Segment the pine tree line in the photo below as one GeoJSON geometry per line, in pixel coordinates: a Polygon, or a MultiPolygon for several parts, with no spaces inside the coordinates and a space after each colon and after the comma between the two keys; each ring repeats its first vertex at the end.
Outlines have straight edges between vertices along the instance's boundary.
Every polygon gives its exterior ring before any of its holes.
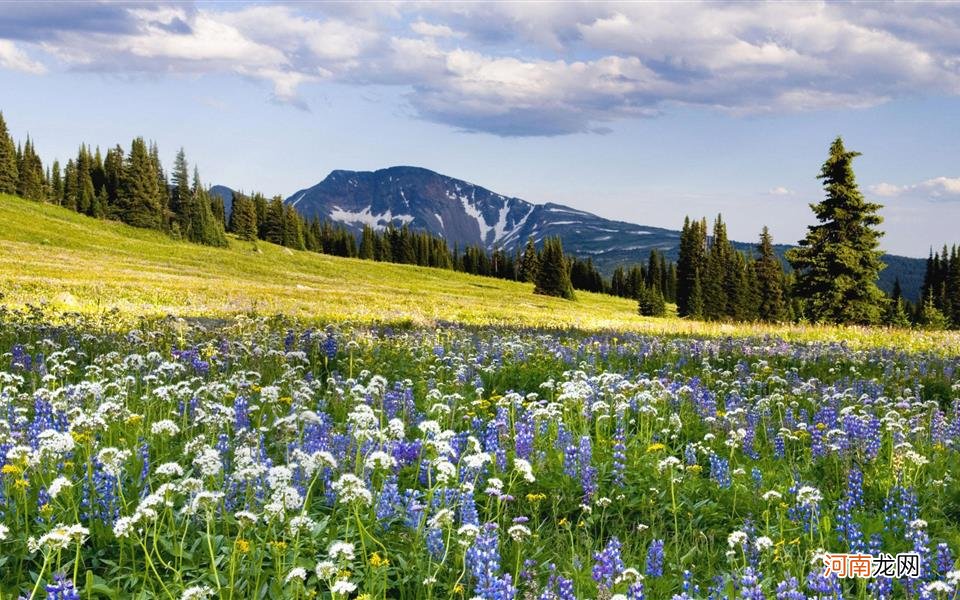
{"type": "Polygon", "coordinates": [[[214,246],[226,246],[224,211],[220,198],[212,198],[201,182],[198,170],[194,169],[192,183],[189,177],[189,167],[182,148],[177,156],[171,182],[163,170],[156,144],[148,144],[141,138],[134,139],[127,153],[118,144],[103,156],[99,148],[93,149],[84,144],[80,146],[76,157],[68,160],[62,171],[57,160],[46,170],[29,137],[23,145],[16,146],[0,113],[0,193],[15,194],[30,200],[50,202],[96,218],[115,219],[137,227],[155,229],[192,242],[214,246]]]}
{"type": "Polygon", "coordinates": [[[932,328],[952,327],[960,330],[960,247],[954,245],[949,248],[945,244],[939,254],[931,250],[926,266],[926,270],[921,290],[921,300],[914,314],[914,321],[920,325],[932,328]]]}
{"type": "Polygon", "coordinates": [[[679,315],[704,320],[763,321],[776,322],[791,318],[790,304],[787,291],[790,287],[790,281],[774,251],[771,237],[767,228],[763,228],[755,256],[748,256],[735,248],[729,240],[723,217],[719,215],[714,222],[711,235],[705,218],[698,221],[685,220],[681,234],[676,279],[676,300],[679,315]]]}

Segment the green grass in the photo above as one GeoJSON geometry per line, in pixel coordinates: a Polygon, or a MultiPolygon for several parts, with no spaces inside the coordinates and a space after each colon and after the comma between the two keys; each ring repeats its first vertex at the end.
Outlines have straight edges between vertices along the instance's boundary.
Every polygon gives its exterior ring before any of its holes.
{"type": "Polygon", "coordinates": [[[670,317],[662,319],[639,317],[634,301],[579,291],[575,302],[532,294],[532,285],[435,269],[351,259],[294,251],[264,242],[254,244],[231,238],[229,248],[219,249],[174,241],[164,234],[97,220],[60,208],[0,194],[0,291],[5,305],[16,308],[44,303],[53,312],[102,313],[116,308],[122,315],[153,317],[168,315],[187,317],[228,318],[238,314],[279,314],[315,322],[387,323],[425,325],[447,320],[467,325],[637,331],[669,335],[742,336],[776,335],[793,340],[838,340],[862,347],[879,345],[960,352],[960,335],[955,333],[794,325],[732,324],[703,323],[670,317]]]}
{"type": "Polygon", "coordinates": [[[261,241],[255,244],[232,238],[228,249],[218,249],[177,242],[160,233],[129,227],[119,223],[98,221],[55,206],[34,203],[8,196],[0,196],[0,287],[8,304],[22,305],[43,300],[61,309],[88,312],[116,308],[131,314],[222,317],[253,311],[262,314],[281,313],[295,317],[328,321],[431,323],[444,320],[475,324],[533,325],[586,328],[635,326],[649,320],[635,315],[636,303],[623,299],[581,292],[576,303],[532,294],[532,285],[441,270],[336,257],[291,250],[261,241]]]}

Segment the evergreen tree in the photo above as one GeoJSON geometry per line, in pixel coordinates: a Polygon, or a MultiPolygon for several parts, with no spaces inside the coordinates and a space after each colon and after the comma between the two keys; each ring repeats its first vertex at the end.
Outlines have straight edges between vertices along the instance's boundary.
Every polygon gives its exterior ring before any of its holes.
{"type": "Polygon", "coordinates": [[[51,178],[50,201],[55,204],[58,205],[62,204],[64,190],[60,164],[58,160],[54,160],[51,172],[51,178]]]}
{"type": "Polygon", "coordinates": [[[949,326],[949,322],[946,316],[935,305],[932,295],[928,295],[922,303],[917,320],[918,325],[929,330],[938,330],[945,329],[949,326]]]}
{"type": "Polygon", "coordinates": [[[894,284],[891,294],[890,301],[887,306],[883,321],[885,325],[895,327],[906,328],[911,325],[906,304],[902,296],[902,290],[899,278],[896,278],[894,284]]]}
{"type": "Polygon", "coordinates": [[[17,187],[19,180],[17,153],[15,142],[9,132],[5,121],[2,112],[0,112],[0,194],[13,194],[17,193],[17,187]]]}
{"type": "Polygon", "coordinates": [[[185,238],[194,242],[193,225],[198,218],[197,211],[194,205],[190,182],[189,167],[182,146],[175,157],[173,169],[171,174],[172,186],[170,191],[168,208],[176,222],[180,232],[185,238]]]}
{"type": "Polygon", "coordinates": [[[360,259],[374,260],[376,251],[375,231],[368,225],[364,225],[361,236],[361,242],[359,252],[360,259]]]}
{"type": "Polygon", "coordinates": [[[223,199],[220,195],[211,195],[208,191],[208,195],[210,198],[210,205],[213,216],[220,229],[225,230],[226,226],[226,211],[223,199]]]}
{"type": "Polygon", "coordinates": [[[161,230],[164,226],[164,206],[161,202],[157,173],[143,138],[136,138],[131,145],[131,150],[126,160],[121,185],[118,214],[123,221],[134,226],[161,230]]]}
{"type": "Polygon", "coordinates": [[[535,282],[538,270],[538,254],[534,242],[532,238],[528,238],[520,262],[520,275],[521,281],[528,282],[535,282]]]}
{"type": "Polygon", "coordinates": [[[192,241],[206,245],[222,247],[227,245],[225,234],[222,223],[215,218],[212,211],[210,195],[201,182],[198,170],[195,166],[192,187],[190,191],[190,195],[192,202],[191,219],[192,241]]]}
{"type": "Polygon", "coordinates": [[[284,211],[282,199],[277,195],[270,202],[267,208],[264,220],[264,226],[263,239],[274,244],[283,245],[284,237],[284,211]]]}
{"type": "MultiPolygon", "coordinates": [[[[282,204],[282,198],[278,196],[274,199],[280,201],[283,208],[283,239],[282,244],[287,247],[300,250],[305,248],[302,219],[293,206],[282,204]]],[[[349,256],[348,252],[341,252],[340,256],[349,256]]]]}
{"type": "Polygon", "coordinates": [[[44,178],[42,162],[36,153],[31,139],[28,137],[22,149],[18,149],[17,156],[17,167],[18,179],[15,193],[24,198],[41,202],[44,198],[44,178]]]}
{"type": "Polygon", "coordinates": [[[638,304],[638,311],[641,316],[663,316],[666,311],[665,302],[663,296],[658,287],[648,287],[644,286],[639,293],[638,304]]]}
{"type": "Polygon", "coordinates": [[[704,310],[704,302],[701,282],[700,269],[695,269],[693,279],[689,295],[687,316],[695,319],[699,319],[703,318],[704,310]]]}
{"type": "Polygon", "coordinates": [[[701,316],[703,312],[703,275],[706,265],[706,222],[691,221],[686,217],[680,239],[679,256],[677,266],[677,285],[676,298],[678,313],[681,317],[690,316],[701,316]],[[694,283],[698,285],[697,311],[693,305],[694,283]]]}
{"type": "Polygon", "coordinates": [[[539,266],[535,283],[534,293],[560,297],[571,300],[575,298],[571,282],[567,263],[563,253],[562,244],[559,238],[545,238],[542,251],[539,257],[539,266]]]}
{"type": "Polygon", "coordinates": [[[726,234],[726,227],[719,214],[714,223],[712,240],[707,257],[707,266],[705,271],[701,273],[701,283],[703,291],[703,316],[709,320],[718,320],[731,316],[730,304],[731,299],[728,295],[727,283],[735,278],[739,282],[739,276],[734,276],[729,265],[732,259],[733,252],[726,234]]]}
{"type": "Polygon", "coordinates": [[[77,175],[78,179],[77,188],[77,200],[76,202],[78,211],[91,216],[102,216],[102,211],[98,204],[92,176],[93,164],[93,158],[90,154],[88,148],[82,144],[78,154],[77,165],[77,175]]]}
{"type": "Polygon", "coordinates": [[[149,159],[150,165],[156,179],[157,191],[157,200],[161,208],[162,228],[166,229],[170,227],[172,223],[175,219],[175,215],[169,210],[170,198],[170,187],[161,163],[159,156],[159,151],[155,142],[151,142],[149,149],[149,159]]]}
{"type": "Polygon", "coordinates": [[[241,240],[250,241],[255,241],[257,238],[257,233],[256,210],[253,201],[246,195],[234,192],[232,202],[232,209],[230,219],[230,225],[231,231],[237,235],[241,240]]]}
{"type": "Polygon", "coordinates": [[[76,201],[77,193],[77,184],[78,180],[77,173],[76,164],[73,159],[69,159],[65,168],[63,181],[64,189],[62,206],[73,210],[77,209],[76,201]]]}
{"type": "Polygon", "coordinates": [[[755,273],[757,288],[757,313],[760,320],[771,322],[778,322],[786,319],[786,303],[784,298],[783,283],[784,276],[782,264],[775,254],[771,236],[766,225],[762,231],[757,249],[760,257],[752,264],[755,273]]]}
{"type": "Polygon", "coordinates": [[[846,150],[839,136],[833,143],[819,176],[823,183],[827,198],[818,204],[810,204],[820,224],[808,226],[808,235],[786,254],[797,275],[796,293],[804,302],[807,315],[814,321],[869,324],[879,322],[885,297],[877,285],[880,270],[885,267],[881,260],[882,252],[878,249],[881,232],[875,227],[883,221],[878,212],[881,205],[867,202],[858,189],[851,164],[859,153],[846,150]]]}
{"type": "Polygon", "coordinates": [[[121,179],[123,179],[124,165],[124,153],[122,148],[118,145],[108,151],[104,160],[104,188],[106,192],[106,213],[108,217],[113,218],[119,217],[118,213],[120,202],[121,179]]]}

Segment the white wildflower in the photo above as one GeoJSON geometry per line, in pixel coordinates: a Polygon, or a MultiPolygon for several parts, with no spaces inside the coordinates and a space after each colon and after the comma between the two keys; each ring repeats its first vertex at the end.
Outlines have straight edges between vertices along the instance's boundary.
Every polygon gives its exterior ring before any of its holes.
{"type": "Polygon", "coordinates": [[[97,459],[103,466],[104,470],[110,475],[114,477],[119,477],[123,469],[124,464],[132,455],[131,450],[123,450],[113,447],[101,449],[97,455],[97,459]]]}
{"type": "Polygon", "coordinates": [[[160,476],[177,477],[181,477],[184,472],[182,466],[174,462],[168,462],[160,465],[155,469],[155,474],[160,476]]]}
{"type": "Polygon", "coordinates": [[[774,543],[772,539],[766,536],[760,536],[754,540],[754,545],[758,551],[763,551],[768,549],[774,546],[774,543]]]}
{"type": "Polygon", "coordinates": [[[371,453],[366,459],[364,464],[366,468],[375,471],[387,471],[397,466],[397,462],[394,457],[383,451],[378,450],[371,453]]]}
{"type": "Polygon", "coordinates": [[[518,473],[520,473],[526,482],[531,483],[536,481],[531,465],[527,460],[520,458],[514,458],[514,467],[518,473]]]}
{"type": "Polygon", "coordinates": [[[338,571],[336,565],[330,561],[327,560],[318,562],[315,570],[318,578],[324,580],[332,578],[338,571]]]}
{"type": "Polygon", "coordinates": [[[213,590],[208,586],[203,585],[199,586],[194,586],[184,590],[181,596],[181,600],[202,600],[208,598],[213,594],[213,590]]]}
{"type": "Polygon", "coordinates": [[[356,476],[348,473],[343,475],[331,485],[338,494],[338,499],[340,503],[347,504],[357,503],[368,507],[372,502],[372,494],[366,487],[363,481],[356,476]]]}
{"type": "Polygon", "coordinates": [[[737,530],[731,533],[728,537],[728,545],[732,548],[739,546],[741,546],[747,542],[748,536],[745,532],[737,530]]]}
{"type": "Polygon", "coordinates": [[[73,486],[72,482],[66,478],[61,476],[56,478],[50,485],[48,489],[48,493],[51,499],[56,499],[61,494],[63,490],[74,487],[73,486]]]}
{"type": "Polygon", "coordinates": [[[814,507],[823,499],[820,491],[814,487],[808,486],[803,486],[796,493],[797,502],[802,505],[808,507],[814,507]]]}
{"type": "Polygon", "coordinates": [[[154,435],[165,435],[171,437],[175,436],[180,432],[180,428],[174,421],[167,419],[163,420],[157,421],[151,425],[151,433],[154,435]]]}
{"type": "Polygon", "coordinates": [[[295,567],[290,570],[285,579],[285,584],[289,584],[292,580],[298,580],[302,583],[306,578],[307,574],[306,570],[302,567],[295,567]]]}
{"type": "Polygon", "coordinates": [[[507,531],[509,536],[516,542],[522,542],[531,536],[531,530],[527,527],[521,524],[513,524],[507,531]]]}
{"type": "Polygon", "coordinates": [[[349,594],[355,591],[357,586],[353,583],[347,580],[341,579],[335,582],[332,587],[331,590],[333,594],[349,594]]]}
{"type": "Polygon", "coordinates": [[[341,558],[348,561],[353,560],[355,556],[355,547],[352,543],[340,541],[337,541],[332,543],[328,550],[328,554],[331,559],[335,561],[341,559],[341,558]]]}

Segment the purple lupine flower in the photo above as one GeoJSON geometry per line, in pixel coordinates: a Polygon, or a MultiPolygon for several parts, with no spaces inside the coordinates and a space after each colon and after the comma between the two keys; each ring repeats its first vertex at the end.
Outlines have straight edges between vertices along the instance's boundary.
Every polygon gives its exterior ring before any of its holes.
{"type": "Polygon", "coordinates": [[[538,600],[576,600],[574,589],[573,581],[560,575],[556,570],[555,564],[549,564],[550,574],[545,587],[538,600]]]}
{"type": "Polygon", "coordinates": [[[613,457],[613,463],[612,467],[613,473],[613,481],[615,486],[620,487],[624,486],[624,475],[626,467],[626,456],[625,435],[624,420],[622,414],[618,418],[617,427],[614,436],[613,457]]]}
{"type": "MultiPolygon", "coordinates": [[[[879,576],[871,579],[867,583],[867,589],[873,598],[880,600],[885,600],[892,597],[893,587],[893,579],[879,576]]],[[[868,552],[874,556],[878,556],[883,552],[882,541],[882,534],[876,533],[871,536],[868,546],[868,552]]]]}
{"type": "Polygon", "coordinates": [[[80,595],[71,580],[67,579],[65,575],[58,574],[54,576],[54,583],[44,586],[47,593],[47,600],[80,600],[80,595]]]}
{"type": "Polygon", "coordinates": [[[732,481],[729,464],[728,460],[716,454],[711,453],[710,458],[710,473],[711,479],[715,481],[721,488],[728,488],[732,485],[732,481]]]}
{"type": "Polygon", "coordinates": [[[475,581],[475,594],[486,600],[493,600],[498,599],[501,586],[499,579],[500,567],[499,541],[496,523],[486,523],[482,528],[480,533],[466,552],[465,559],[466,564],[475,581]]]}
{"type": "Polygon", "coordinates": [[[577,452],[577,459],[580,471],[581,484],[583,491],[585,497],[589,500],[596,491],[596,470],[592,465],[592,449],[590,436],[585,436],[581,437],[577,452]]]}
{"type": "Polygon", "coordinates": [[[426,546],[429,553],[435,560],[439,560],[443,558],[445,548],[443,536],[443,530],[438,527],[431,527],[427,529],[426,536],[426,546]]]}
{"type": "Polygon", "coordinates": [[[529,460],[533,451],[535,435],[535,425],[532,413],[527,412],[516,422],[515,445],[515,450],[516,456],[525,460],[529,460]]]}
{"type": "Polygon", "coordinates": [[[776,600],[806,600],[805,596],[799,589],[799,585],[797,580],[794,576],[779,582],[776,589],[776,600]]]}
{"type": "Polygon", "coordinates": [[[650,544],[647,552],[645,573],[649,576],[654,577],[659,577],[663,575],[664,555],[664,541],[659,539],[655,539],[650,544]]]}
{"type": "Polygon", "coordinates": [[[625,568],[621,557],[621,544],[617,537],[612,537],[602,551],[594,555],[595,564],[592,570],[592,578],[597,582],[599,587],[609,590],[613,587],[615,581],[622,573],[625,568]]]}
{"type": "Polygon", "coordinates": [[[741,588],[739,597],[743,600],[765,600],[766,597],[761,588],[760,581],[763,574],[755,572],[753,568],[748,566],[745,569],[740,581],[741,588]]]}
{"type": "Polygon", "coordinates": [[[938,543],[936,550],[936,556],[937,572],[941,577],[945,577],[947,573],[954,569],[954,559],[947,543],[938,543]]]}

